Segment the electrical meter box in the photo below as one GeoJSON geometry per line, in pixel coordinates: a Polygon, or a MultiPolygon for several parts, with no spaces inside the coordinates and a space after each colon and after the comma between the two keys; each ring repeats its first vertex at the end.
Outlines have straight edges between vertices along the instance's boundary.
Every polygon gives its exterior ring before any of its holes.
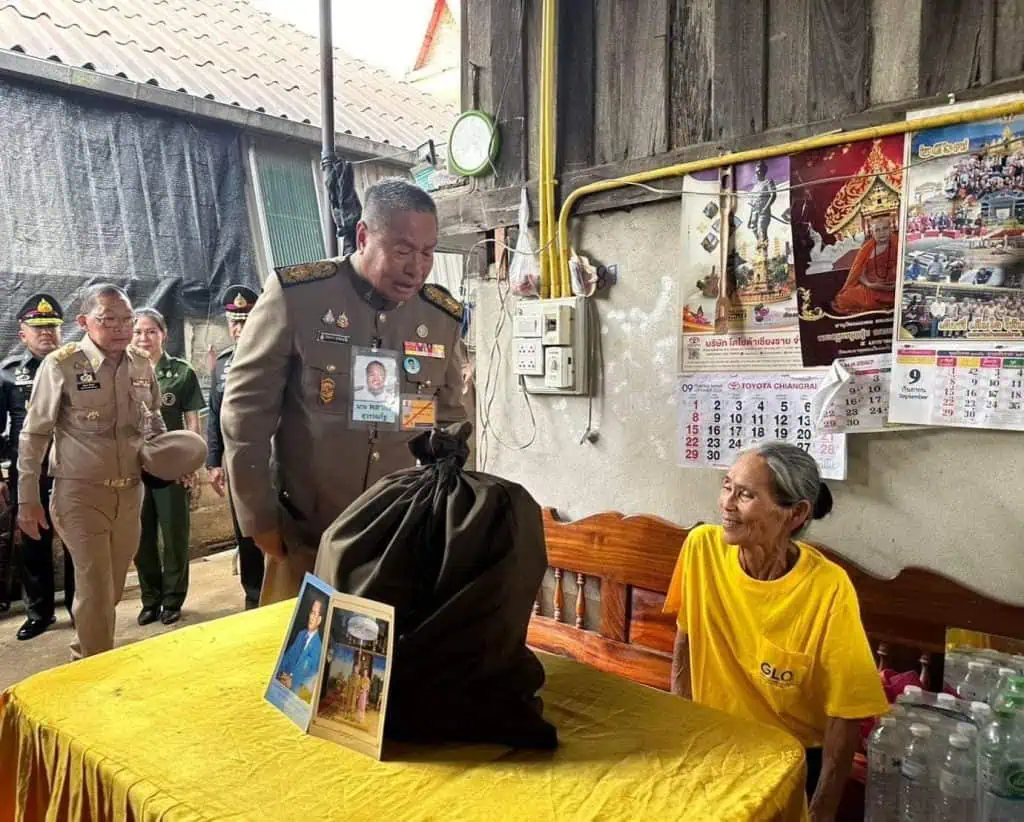
{"type": "Polygon", "coordinates": [[[590,307],[587,298],[572,297],[546,300],[519,299],[513,313],[513,342],[511,352],[514,373],[521,377],[527,392],[533,394],[585,395],[589,392],[589,363],[588,332],[590,307]]]}

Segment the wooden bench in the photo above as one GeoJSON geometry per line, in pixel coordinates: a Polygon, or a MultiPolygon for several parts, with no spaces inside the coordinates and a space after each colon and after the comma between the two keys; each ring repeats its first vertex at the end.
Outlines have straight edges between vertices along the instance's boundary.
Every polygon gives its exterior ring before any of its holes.
{"type": "MultiPolygon", "coordinates": [[[[527,639],[534,647],[571,657],[592,666],[654,687],[668,690],[675,621],[660,612],[678,554],[689,530],[655,517],[602,513],[573,522],[562,522],[552,509],[544,509],[544,525],[548,557],[557,584],[550,596],[538,596],[527,639]],[[599,613],[588,612],[587,578],[599,581],[599,613]],[[572,588],[567,608],[565,589],[572,588]]],[[[935,690],[941,686],[941,662],[947,626],[1024,639],[1024,608],[996,601],[932,571],[909,567],[890,580],[876,577],[826,548],[814,543],[848,572],[858,594],[864,625],[881,666],[901,670],[918,669],[923,681],[935,690]]]]}
{"type": "MultiPolygon", "coordinates": [[[[560,521],[553,509],[544,510],[544,526],[549,566],[553,569],[554,589],[542,588],[529,626],[528,643],[536,648],[571,657],[599,669],[668,691],[676,622],[660,613],[674,566],[689,530],[655,517],[603,513],[572,522],[560,521]],[[586,589],[596,583],[600,594],[595,606],[586,589]]],[[[991,599],[937,573],[909,567],[890,580],[878,578],[819,544],[813,543],[847,571],[858,593],[863,622],[880,666],[902,671],[917,669],[926,686],[938,691],[942,683],[942,659],[947,626],[1024,639],[1024,608],[991,599]]],[[[846,788],[839,820],[863,819],[864,758],[857,754],[853,780],[846,788]]]]}

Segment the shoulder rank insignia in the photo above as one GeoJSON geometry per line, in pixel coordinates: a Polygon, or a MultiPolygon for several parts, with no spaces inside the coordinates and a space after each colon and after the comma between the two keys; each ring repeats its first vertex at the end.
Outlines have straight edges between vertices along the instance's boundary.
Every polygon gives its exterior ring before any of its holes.
{"type": "Polygon", "coordinates": [[[457,321],[461,322],[463,318],[463,305],[451,295],[447,289],[437,284],[427,284],[420,290],[420,296],[429,303],[443,311],[457,321]]]}
{"type": "Polygon", "coordinates": [[[334,260],[323,260],[315,262],[301,264],[275,269],[282,287],[287,287],[315,281],[328,279],[336,275],[339,269],[339,263],[334,260]]]}
{"type": "Polygon", "coordinates": [[[62,362],[67,359],[79,350],[79,345],[76,341],[71,343],[68,343],[55,351],[51,355],[56,363],[62,362]]]}

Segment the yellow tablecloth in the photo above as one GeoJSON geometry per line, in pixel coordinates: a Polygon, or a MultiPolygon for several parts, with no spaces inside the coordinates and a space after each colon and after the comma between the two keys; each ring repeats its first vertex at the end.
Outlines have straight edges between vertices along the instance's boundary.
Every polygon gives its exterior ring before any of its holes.
{"type": "Polygon", "coordinates": [[[283,603],[160,636],[29,678],[0,696],[0,821],[11,820],[318,820],[537,822],[544,820],[796,820],[803,814],[803,752],[795,741],[775,730],[750,724],[561,658],[543,656],[548,678],[543,694],[547,716],[558,728],[561,744],[556,753],[521,752],[495,746],[385,747],[386,762],[377,762],[326,741],[304,735],[262,698],[293,604],[283,603]]]}

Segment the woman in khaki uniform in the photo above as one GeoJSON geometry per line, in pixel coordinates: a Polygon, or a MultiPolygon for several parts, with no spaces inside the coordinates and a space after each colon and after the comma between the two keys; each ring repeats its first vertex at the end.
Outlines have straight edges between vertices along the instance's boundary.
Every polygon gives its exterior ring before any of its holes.
{"type": "MultiPolygon", "coordinates": [[[[135,563],[138,572],[143,606],[138,618],[139,625],[151,624],[158,619],[167,626],[179,620],[188,585],[188,553],[190,529],[189,483],[174,482],[159,488],[147,487],[142,508],[142,531],[135,563]],[[158,539],[162,533],[164,550],[159,550],[158,539]]],[[[148,354],[158,379],[161,396],[161,414],[168,431],[187,429],[199,434],[199,411],[205,406],[197,375],[188,361],[168,355],[163,349],[168,331],[163,317],[156,309],[144,308],[135,311],[134,344],[148,354]]]]}

